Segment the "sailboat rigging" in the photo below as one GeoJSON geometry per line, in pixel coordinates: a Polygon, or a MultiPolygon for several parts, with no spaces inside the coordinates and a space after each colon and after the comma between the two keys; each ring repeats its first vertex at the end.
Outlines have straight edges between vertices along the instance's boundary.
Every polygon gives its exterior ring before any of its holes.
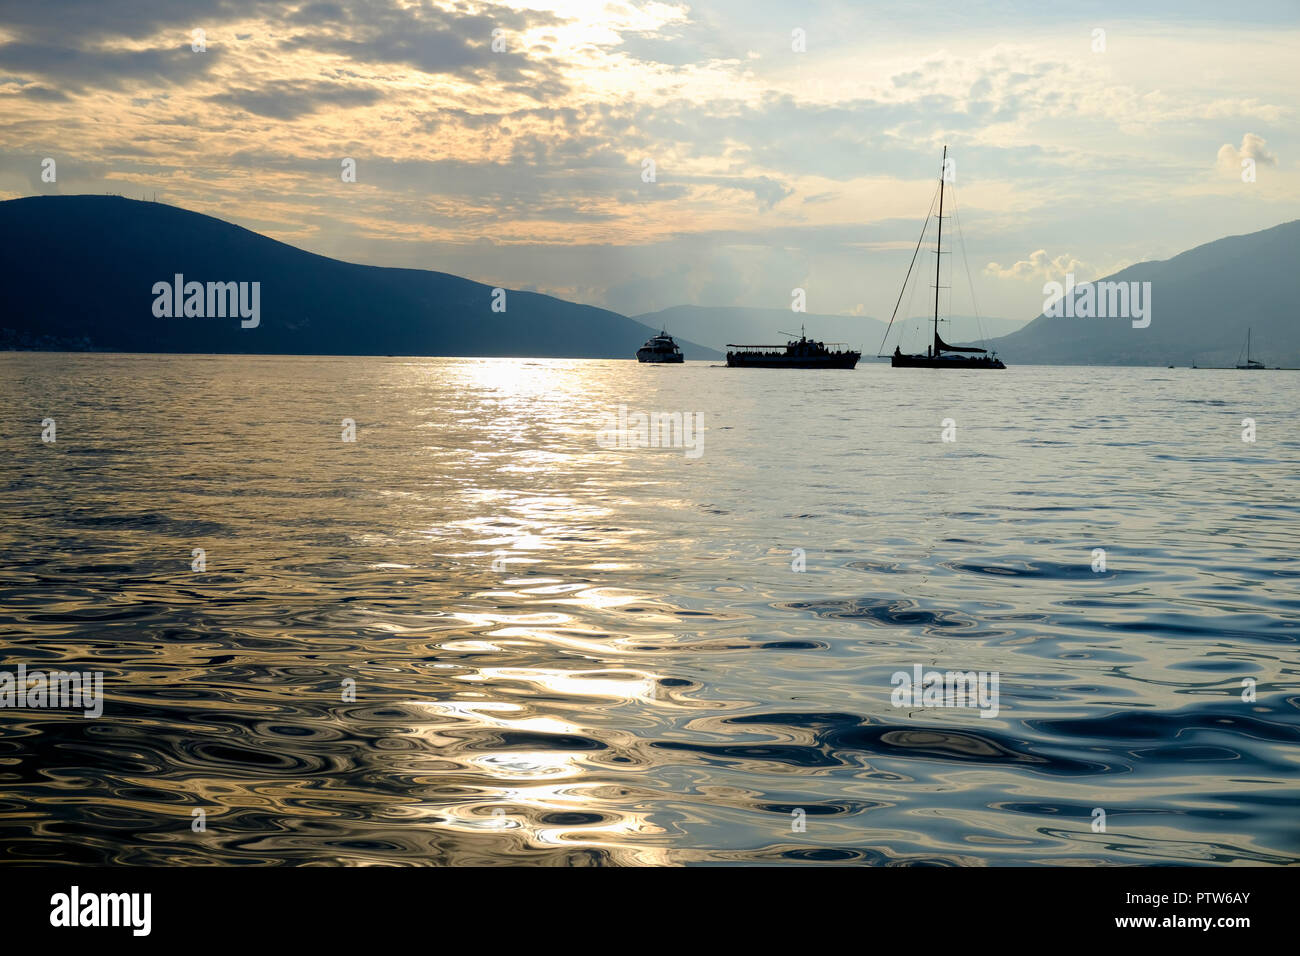
{"type": "MultiPolygon", "coordinates": [[[[1236,366],[1237,369],[1249,370],[1260,369],[1264,369],[1267,367],[1261,362],[1251,358],[1251,328],[1248,328],[1246,347],[1246,360],[1244,364],[1239,362],[1236,366]]],[[[1240,352],[1238,357],[1240,359],[1240,352]]]]}
{"type": "MultiPolygon", "coordinates": [[[[936,248],[936,266],[933,341],[924,354],[904,354],[898,346],[890,356],[892,367],[955,368],[974,368],[1005,369],[1004,363],[984,348],[953,346],[943,341],[938,329],[941,284],[942,240],[945,173],[947,166],[947,148],[945,144],[938,191],[938,226],[936,248]]],[[[925,234],[924,225],[916,249],[882,344],[882,349],[896,318],[925,234]]],[[[930,219],[927,211],[926,226],[930,219]]],[[[881,353],[877,357],[886,357],[881,353]]]]}

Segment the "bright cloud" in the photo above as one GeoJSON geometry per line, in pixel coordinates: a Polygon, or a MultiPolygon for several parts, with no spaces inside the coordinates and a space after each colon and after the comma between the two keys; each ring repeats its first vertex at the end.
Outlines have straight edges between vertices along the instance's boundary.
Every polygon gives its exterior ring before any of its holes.
{"type": "Polygon", "coordinates": [[[1019,260],[1004,268],[994,261],[985,266],[985,273],[998,279],[1022,280],[1039,279],[1058,280],[1068,273],[1072,273],[1081,281],[1085,281],[1095,272],[1089,265],[1066,253],[1051,258],[1045,250],[1039,249],[1030,254],[1028,258],[1019,260]]]}
{"type": "Polygon", "coordinates": [[[1243,159],[1252,159],[1259,165],[1277,166],[1277,157],[1267,147],[1266,140],[1255,134],[1246,132],[1239,147],[1234,147],[1229,143],[1223,144],[1218,151],[1216,165],[1221,171],[1237,175],[1241,172],[1243,159]]]}

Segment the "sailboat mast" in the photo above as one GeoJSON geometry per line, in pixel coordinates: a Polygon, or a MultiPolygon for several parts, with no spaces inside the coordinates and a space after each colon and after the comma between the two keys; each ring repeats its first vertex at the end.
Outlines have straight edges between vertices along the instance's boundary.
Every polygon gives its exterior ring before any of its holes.
{"type": "Polygon", "coordinates": [[[939,352],[938,318],[939,308],[940,282],[940,267],[942,251],[942,232],[944,173],[946,166],[946,144],[943,153],[943,162],[941,166],[939,206],[936,258],[935,303],[934,322],[934,354],[937,359],[939,352]]]}

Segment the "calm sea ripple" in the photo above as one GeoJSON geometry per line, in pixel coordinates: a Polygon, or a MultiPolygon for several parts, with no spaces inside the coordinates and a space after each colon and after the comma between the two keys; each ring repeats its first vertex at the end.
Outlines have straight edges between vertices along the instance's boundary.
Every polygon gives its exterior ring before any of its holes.
{"type": "Polygon", "coordinates": [[[1300,541],[1300,373],[1016,367],[1000,373],[863,368],[850,372],[668,368],[609,361],[11,354],[0,354],[1,669],[102,671],[103,716],[67,709],[0,709],[0,862],[92,864],[727,864],[1293,864],[1299,861],[1300,541]],[[1000,675],[998,715],[967,708],[893,706],[891,675],[917,667],[1000,675]],[[617,410],[703,413],[700,450],[602,447],[597,429],[617,410]],[[57,421],[56,442],[41,441],[43,419],[57,421]],[[1243,418],[1256,421],[1257,441],[1242,441],[1243,418]],[[344,418],[356,421],[356,441],[342,441],[344,418]]]}

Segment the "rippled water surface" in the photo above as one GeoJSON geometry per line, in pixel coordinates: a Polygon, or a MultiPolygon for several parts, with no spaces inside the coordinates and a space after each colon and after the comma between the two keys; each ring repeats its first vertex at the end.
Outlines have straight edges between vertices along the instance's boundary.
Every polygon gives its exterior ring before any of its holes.
{"type": "Polygon", "coordinates": [[[106,700],[100,720],[70,710],[0,709],[0,860],[138,864],[711,863],[1294,863],[1300,860],[1297,801],[1300,476],[1300,373],[1125,369],[775,371],[594,361],[74,355],[0,354],[1,667],[102,670],[106,700]],[[1000,711],[893,707],[891,674],[917,666],[1000,674],[1000,711]],[[601,448],[596,429],[621,404],[630,412],[703,412],[703,450],[601,448]],[[56,443],[41,442],[42,419],[56,419],[56,443]],[[1242,442],[1242,419],[1255,419],[1259,440],[1242,442]],[[356,420],[356,442],[341,441],[342,419],[356,420]],[[955,420],[956,442],[941,442],[942,419],[955,420]],[[1093,549],[1106,549],[1106,571],[1093,572],[1093,549]],[[206,551],[206,571],[190,569],[194,548],[206,551]]]}

